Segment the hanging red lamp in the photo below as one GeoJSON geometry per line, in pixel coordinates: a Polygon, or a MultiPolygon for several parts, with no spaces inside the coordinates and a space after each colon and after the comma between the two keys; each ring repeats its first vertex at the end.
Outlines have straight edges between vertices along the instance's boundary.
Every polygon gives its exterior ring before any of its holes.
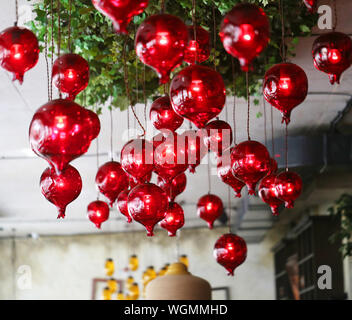
{"type": "Polygon", "coordinates": [[[294,202],[300,195],[302,191],[303,183],[301,177],[297,173],[289,171],[281,172],[275,179],[276,197],[285,202],[285,208],[294,208],[294,202]]]}
{"type": "Polygon", "coordinates": [[[316,10],[317,4],[317,0],[303,0],[303,2],[307,8],[308,8],[309,12],[314,13],[316,10]]]}
{"type": "Polygon", "coordinates": [[[117,198],[117,206],[121,214],[122,214],[127,218],[127,222],[130,223],[132,222],[132,219],[128,212],[128,208],[127,205],[128,201],[128,197],[130,190],[131,189],[126,189],[121,192],[120,193],[117,198]]]}
{"type": "Polygon", "coordinates": [[[203,134],[203,141],[206,147],[210,150],[214,152],[217,156],[221,156],[222,152],[230,147],[232,143],[232,129],[230,125],[226,122],[221,120],[214,120],[205,126],[204,130],[202,130],[203,134]]]}
{"type": "Polygon", "coordinates": [[[108,220],[109,216],[109,206],[105,202],[98,200],[97,200],[90,203],[87,208],[87,215],[89,220],[93,223],[94,223],[97,228],[100,229],[102,223],[108,220]]]}
{"type": "Polygon", "coordinates": [[[207,222],[209,229],[212,229],[215,221],[217,219],[223,214],[224,210],[222,200],[217,196],[212,194],[208,194],[203,196],[198,200],[197,207],[197,213],[199,217],[207,222]]]}
{"type": "Polygon", "coordinates": [[[269,174],[260,181],[258,193],[261,200],[269,205],[271,209],[273,216],[277,216],[280,212],[278,210],[279,206],[283,204],[283,201],[278,198],[277,199],[276,192],[276,183],[275,185],[276,175],[274,174],[269,174]]]}
{"type": "Polygon", "coordinates": [[[170,202],[164,219],[160,222],[160,226],[168,231],[168,235],[171,237],[177,236],[176,235],[177,230],[183,227],[185,221],[184,220],[184,212],[181,206],[178,204],[174,202],[170,202]]]}
{"type": "Polygon", "coordinates": [[[184,61],[189,64],[201,63],[209,59],[210,53],[210,39],[209,32],[200,26],[196,26],[196,30],[194,30],[194,26],[188,26],[188,31],[189,41],[185,51],[184,61]]]}
{"type": "Polygon", "coordinates": [[[183,192],[185,190],[187,182],[187,178],[185,174],[186,173],[182,173],[178,175],[170,182],[165,182],[165,180],[158,176],[157,181],[157,185],[161,188],[166,192],[168,196],[170,201],[173,202],[177,196],[183,192]]]}

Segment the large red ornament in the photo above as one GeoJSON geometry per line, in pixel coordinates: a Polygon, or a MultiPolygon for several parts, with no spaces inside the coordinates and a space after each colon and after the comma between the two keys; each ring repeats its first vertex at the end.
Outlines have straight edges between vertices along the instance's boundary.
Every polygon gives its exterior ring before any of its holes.
{"type": "Polygon", "coordinates": [[[267,203],[270,207],[273,215],[276,216],[279,214],[278,209],[281,204],[283,204],[283,201],[277,198],[276,193],[276,183],[275,185],[276,175],[274,174],[270,174],[268,175],[262,179],[259,185],[259,189],[258,193],[263,202],[267,203]]]}
{"type": "Polygon", "coordinates": [[[97,200],[90,203],[87,208],[87,215],[89,220],[95,224],[97,228],[101,229],[101,224],[107,220],[108,220],[109,216],[109,206],[105,202],[98,200],[97,200]]]}
{"type": "Polygon", "coordinates": [[[313,43],[312,52],[314,62],[314,66],[319,70],[324,72],[328,74],[331,84],[340,83],[340,78],[342,73],[351,66],[352,60],[352,41],[349,36],[343,33],[337,32],[331,32],[324,34],[320,35],[313,43]]]}
{"type": "Polygon", "coordinates": [[[214,152],[218,155],[216,156],[221,156],[222,152],[228,148],[229,148],[232,143],[232,129],[230,125],[226,122],[221,120],[214,120],[206,125],[203,131],[203,140],[206,147],[210,150],[214,152]]]}
{"type": "Polygon", "coordinates": [[[117,198],[117,205],[120,212],[127,218],[127,222],[130,223],[132,222],[132,219],[128,212],[128,208],[127,205],[128,201],[128,197],[130,190],[131,189],[125,189],[124,191],[120,192],[120,193],[117,198]]]}
{"type": "Polygon", "coordinates": [[[154,184],[150,183],[145,183],[137,186],[131,190],[128,196],[128,211],[132,218],[136,221],[144,225],[147,231],[147,236],[154,236],[153,232],[154,226],[164,218],[168,207],[168,198],[165,192],[159,187],[154,184]]]}
{"type": "Polygon", "coordinates": [[[96,175],[95,181],[97,186],[99,190],[103,195],[109,199],[110,207],[112,207],[119,194],[125,189],[129,187],[129,179],[128,175],[122,168],[120,163],[115,161],[110,161],[101,166],[98,171],[96,175]]]}
{"type": "Polygon", "coordinates": [[[203,128],[207,122],[218,115],[222,110],[224,106],[226,98],[226,92],[223,80],[220,74],[216,71],[208,67],[199,65],[193,65],[181,70],[173,79],[170,86],[170,97],[173,108],[177,114],[191,121],[199,128],[203,128]]]}
{"type": "Polygon", "coordinates": [[[241,67],[243,71],[248,71],[252,60],[260,54],[266,47],[269,41],[270,31],[269,21],[264,11],[256,5],[245,3],[236,5],[224,18],[221,25],[220,37],[224,47],[227,52],[239,60],[241,67]]]}
{"type": "Polygon", "coordinates": [[[182,173],[178,175],[170,182],[165,182],[165,180],[158,176],[157,181],[157,185],[161,188],[166,192],[168,196],[170,201],[173,202],[177,196],[183,192],[185,190],[187,182],[187,178],[185,174],[186,173],[182,173]]]}
{"type": "Polygon", "coordinates": [[[246,260],[247,254],[247,247],[246,243],[244,239],[236,235],[229,233],[230,234],[225,234],[220,237],[216,242],[214,248],[214,256],[217,262],[221,265],[228,271],[228,275],[234,276],[234,270],[246,260]]]}
{"type": "Polygon", "coordinates": [[[56,171],[61,171],[67,166],[69,162],[79,157],[87,151],[92,140],[96,138],[100,130],[100,122],[98,116],[93,112],[84,108],[72,101],[61,99],[57,99],[47,103],[37,110],[32,119],[29,130],[29,137],[32,150],[39,156],[47,160],[51,166],[55,167],[56,171]]]}
{"type": "Polygon", "coordinates": [[[205,29],[200,26],[196,26],[196,37],[195,39],[194,26],[187,26],[188,30],[189,40],[187,47],[186,46],[184,61],[190,64],[201,63],[205,61],[209,58],[210,54],[210,40],[209,33],[205,29]]]}
{"type": "Polygon", "coordinates": [[[137,55],[143,63],[153,68],[157,73],[160,79],[160,83],[164,84],[168,82],[171,71],[176,67],[182,63],[184,56],[184,52],[188,42],[188,31],[186,26],[181,19],[175,16],[167,14],[157,14],[149,17],[139,26],[135,39],[135,49],[137,55]]]}
{"type": "Polygon", "coordinates": [[[257,141],[253,141],[249,140],[241,143],[234,147],[231,153],[231,160],[232,172],[235,177],[244,182],[247,186],[248,190],[248,194],[253,195],[255,194],[256,183],[261,179],[268,173],[270,166],[270,156],[265,146],[257,141]]]}
{"type": "Polygon", "coordinates": [[[53,81],[55,85],[62,93],[66,94],[68,99],[73,100],[75,99],[76,95],[87,87],[89,80],[89,66],[86,60],[80,56],[76,54],[68,53],[70,54],[65,54],[56,59],[53,65],[52,74],[53,81]]]}
{"type": "Polygon", "coordinates": [[[303,182],[300,176],[294,172],[285,171],[281,173],[277,176],[275,180],[276,190],[276,196],[280,199],[285,202],[285,208],[294,208],[294,202],[300,195],[302,191],[303,182]]]}
{"type": "Polygon", "coordinates": [[[304,4],[305,4],[309,11],[310,12],[312,13],[316,11],[317,4],[317,0],[303,0],[304,4]]]}
{"type": "Polygon", "coordinates": [[[208,224],[209,230],[213,228],[214,221],[220,217],[223,214],[224,210],[222,200],[217,196],[212,194],[208,194],[203,196],[198,200],[197,207],[197,213],[199,217],[207,222],[208,224]]]}
{"type": "Polygon", "coordinates": [[[40,180],[40,185],[41,191],[47,200],[54,204],[58,209],[59,214],[57,218],[64,218],[65,214],[66,206],[71,202],[75,200],[79,195],[81,191],[82,187],[82,182],[81,177],[78,171],[72,166],[68,165],[65,169],[58,173],[52,168],[47,168],[42,174],[40,180]]]}
{"type": "Polygon", "coordinates": [[[13,80],[18,80],[22,85],[24,73],[35,66],[37,64],[39,56],[39,47],[37,38],[31,31],[25,28],[15,26],[3,30],[0,34],[0,63],[3,68],[14,74],[13,80]]]}
{"type": "Polygon", "coordinates": [[[148,5],[149,0],[91,0],[95,8],[112,21],[115,29],[119,33],[123,33],[128,34],[127,29],[128,25],[134,16],[141,14],[145,9],[148,5]]]}
{"type": "Polygon", "coordinates": [[[287,125],[290,121],[291,110],[293,109],[304,101],[308,92],[308,80],[306,74],[302,68],[295,64],[291,63],[281,63],[274,66],[267,71],[264,78],[263,87],[263,95],[268,102],[282,113],[282,122],[286,122],[287,125]]]}
{"type": "Polygon", "coordinates": [[[184,220],[184,212],[181,206],[178,204],[174,202],[170,202],[164,219],[160,222],[160,226],[168,231],[168,235],[171,237],[177,236],[176,235],[177,230],[183,227],[185,221],[184,220]]]}

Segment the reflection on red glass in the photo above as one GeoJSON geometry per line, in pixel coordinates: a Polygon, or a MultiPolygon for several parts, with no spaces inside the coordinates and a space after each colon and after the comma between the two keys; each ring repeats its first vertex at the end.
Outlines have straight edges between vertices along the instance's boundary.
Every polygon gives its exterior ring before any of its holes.
{"type": "Polygon", "coordinates": [[[174,202],[170,202],[169,206],[166,212],[165,218],[160,222],[160,226],[168,231],[168,235],[171,237],[176,236],[176,234],[177,230],[183,227],[184,223],[184,212],[181,206],[178,204],[174,202]]]}
{"type": "Polygon", "coordinates": [[[167,194],[169,198],[170,201],[173,202],[175,198],[185,190],[187,182],[187,179],[185,173],[182,173],[178,175],[170,182],[165,182],[162,178],[158,176],[157,181],[157,185],[163,189],[167,194]]]}
{"type": "Polygon", "coordinates": [[[286,171],[277,176],[275,180],[276,196],[278,198],[285,202],[285,208],[293,208],[294,202],[300,195],[302,191],[303,182],[300,176],[294,172],[286,171]]]}
{"type": "Polygon", "coordinates": [[[121,214],[122,214],[127,218],[127,222],[130,223],[132,222],[132,219],[128,212],[127,201],[128,203],[128,195],[130,191],[130,190],[126,188],[124,191],[120,192],[120,193],[117,198],[117,206],[121,214]]]}
{"type": "Polygon", "coordinates": [[[197,205],[197,212],[199,217],[207,222],[209,229],[213,228],[214,221],[220,217],[223,213],[223,204],[221,200],[218,196],[211,194],[207,194],[199,199],[197,205]]]}
{"type": "Polygon", "coordinates": [[[200,26],[196,26],[196,40],[193,26],[188,26],[188,34],[190,39],[185,51],[184,61],[189,64],[193,64],[197,62],[201,63],[205,61],[209,58],[210,54],[210,40],[209,33],[205,29],[200,26]]]}
{"type": "Polygon", "coordinates": [[[96,225],[97,228],[100,229],[102,223],[108,220],[109,216],[109,207],[105,202],[97,200],[97,201],[92,202],[88,205],[87,210],[87,215],[89,220],[96,225]]]}
{"type": "Polygon", "coordinates": [[[270,207],[273,215],[277,216],[279,213],[278,209],[281,204],[283,204],[283,201],[277,198],[276,193],[276,183],[275,185],[276,175],[274,174],[269,174],[260,181],[258,193],[263,202],[267,203],[270,207]]]}

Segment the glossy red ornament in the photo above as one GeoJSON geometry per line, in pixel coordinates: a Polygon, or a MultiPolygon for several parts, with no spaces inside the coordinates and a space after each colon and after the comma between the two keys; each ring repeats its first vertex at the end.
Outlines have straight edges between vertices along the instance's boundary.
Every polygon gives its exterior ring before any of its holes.
{"type": "Polygon", "coordinates": [[[24,73],[35,66],[37,64],[39,56],[39,48],[38,41],[34,33],[27,29],[26,28],[14,26],[3,30],[0,34],[0,63],[3,68],[13,74],[13,80],[18,80],[22,85],[24,73]]]}
{"type": "Polygon", "coordinates": [[[134,16],[141,14],[145,9],[148,5],[149,0],[92,0],[92,3],[97,10],[99,11],[105,16],[112,20],[114,28],[116,32],[121,33],[127,34],[128,33],[127,29],[128,25],[134,16]]]}
{"type": "Polygon", "coordinates": [[[243,71],[249,71],[251,63],[266,47],[269,41],[270,31],[269,21],[264,11],[256,5],[247,3],[242,3],[235,6],[224,18],[221,25],[220,37],[224,47],[227,52],[239,60],[241,67],[243,71]]]}
{"type": "Polygon", "coordinates": [[[87,151],[92,140],[96,138],[100,130],[100,122],[98,116],[93,112],[84,108],[72,101],[61,99],[57,99],[47,103],[37,110],[32,119],[29,130],[29,137],[32,150],[39,156],[47,160],[51,166],[55,167],[58,172],[62,170],[67,166],[69,162],[79,157],[87,151]]]}
{"type": "Polygon", "coordinates": [[[199,65],[193,65],[181,70],[173,79],[170,86],[170,97],[172,106],[176,113],[194,123],[199,128],[203,128],[207,122],[218,115],[222,110],[224,106],[226,98],[226,92],[223,80],[220,74],[216,71],[208,67],[199,65]]]}
{"type": "MultiPolygon", "coordinates": [[[[132,176],[130,174],[129,176],[129,183],[130,189],[132,189],[139,184],[138,180],[132,176]]],[[[150,182],[152,177],[152,172],[150,172],[144,177],[144,181],[146,182],[150,182]]]]}
{"type": "Polygon", "coordinates": [[[253,195],[255,194],[256,183],[261,179],[268,173],[270,164],[270,157],[269,153],[264,145],[256,141],[249,140],[236,145],[233,149],[231,153],[231,160],[232,172],[234,176],[246,184],[248,189],[248,194],[253,195]]]}
{"type": "Polygon", "coordinates": [[[210,39],[209,32],[200,26],[196,26],[196,37],[195,39],[194,26],[188,26],[188,31],[189,41],[185,51],[184,61],[189,64],[201,63],[209,59],[210,53],[210,39]]]}
{"type": "Polygon", "coordinates": [[[117,198],[117,206],[121,214],[122,214],[127,218],[127,222],[130,223],[132,222],[132,219],[128,212],[127,201],[128,203],[128,197],[130,190],[131,189],[126,189],[121,192],[120,193],[117,198]]]}
{"type": "Polygon", "coordinates": [[[185,221],[184,220],[184,212],[181,206],[178,204],[174,202],[170,202],[164,219],[160,222],[160,226],[168,231],[168,235],[171,237],[177,236],[176,235],[177,230],[183,227],[185,221]]]}
{"type": "Polygon", "coordinates": [[[224,210],[222,200],[217,196],[212,194],[208,194],[203,196],[198,200],[197,207],[197,213],[199,217],[207,222],[208,224],[209,230],[213,228],[214,221],[220,217],[223,214],[224,210]]]}
{"type": "Polygon", "coordinates": [[[276,175],[274,174],[269,174],[260,181],[258,193],[263,202],[267,203],[270,207],[273,215],[276,216],[279,214],[278,209],[281,204],[283,204],[283,201],[277,198],[276,193],[276,183],[275,185],[276,175]]]}
{"type": "Polygon", "coordinates": [[[290,121],[291,110],[293,109],[304,101],[308,92],[308,80],[306,74],[302,68],[295,64],[291,63],[281,63],[274,66],[267,71],[264,78],[263,87],[263,94],[266,100],[267,101],[281,112],[283,117],[281,122],[286,122],[287,125],[290,121]]]}
{"type": "Polygon", "coordinates": [[[137,55],[143,63],[153,68],[157,73],[160,79],[160,83],[163,84],[169,82],[169,77],[172,70],[183,62],[185,49],[188,43],[188,31],[186,26],[181,19],[175,16],[167,14],[157,14],[151,16],[142,22],[137,31],[135,39],[135,49],[137,55]]]}
{"type": "Polygon", "coordinates": [[[89,66],[86,60],[80,56],[76,54],[69,53],[63,55],[56,59],[53,65],[52,72],[52,78],[55,85],[62,93],[66,94],[66,97],[71,100],[74,100],[77,94],[83,90],[88,86],[89,78],[89,66]]]}
{"type": "Polygon", "coordinates": [[[221,156],[222,152],[228,148],[229,148],[232,143],[233,136],[232,135],[232,129],[230,125],[226,122],[221,120],[214,120],[206,125],[203,131],[203,140],[206,147],[210,150],[214,152],[218,155],[216,156],[221,156]]]}
{"type": "Polygon", "coordinates": [[[66,206],[73,201],[78,197],[81,191],[82,187],[82,182],[81,177],[78,171],[72,166],[68,165],[67,167],[58,174],[53,168],[47,168],[42,174],[40,180],[40,185],[41,191],[47,200],[54,204],[57,208],[59,213],[57,218],[64,218],[65,214],[66,206]]]}
{"type": "Polygon", "coordinates": [[[246,260],[247,254],[247,247],[246,243],[244,239],[234,234],[228,233],[230,234],[225,234],[220,237],[216,242],[214,248],[214,256],[217,262],[221,265],[228,271],[228,275],[234,276],[234,270],[246,260]]]}
{"type": "Polygon", "coordinates": [[[89,220],[95,224],[98,229],[102,228],[101,227],[101,224],[107,220],[108,220],[109,216],[109,206],[105,202],[98,200],[90,203],[87,208],[87,215],[89,220]]]}
{"type": "Polygon", "coordinates": [[[183,192],[185,190],[187,182],[187,178],[185,174],[186,173],[182,173],[178,175],[170,182],[165,182],[165,180],[158,176],[157,181],[157,185],[165,191],[168,196],[170,201],[173,202],[177,196],[183,192]]]}
{"type": "Polygon", "coordinates": [[[303,0],[304,4],[305,4],[309,11],[310,12],[312,13],[316,11],[317,4],[317,0],[303,0]]]}
{"type": "Polygon", "coordinates": [[[128,196],[128,211],[132,218],[136,221],[144,225],[147,231],[147,236],[153,236],[153,230],[155,225],[159,222],[165,217],[168,206],[168,198],[165,192],[161,188],[154,184],[150,183],[145,183],[137,186],[131,190],[128,196]]]}
{"type": "Polygon", "coordinates": [[[112,207],[118,196],[124,189],[128,188],[129,184],[129,179],[128,175],[122,168],[121,163],[114,161],[110,161],[100,166],[96,175],[95,181],[97,186],[99,190],[103,195],[109,199],[110,208],[112,207]]]}
{"type": "Polygon", "coordinates": [[[324,34],[320,35],[313,43],[312,52],[313,57],[314,65],[317,69],[328,74],[331,84],[340,83],[340,78],[342,73],[351,66],[352,60],[352,42],[351,38],[347,35],[343,33],[339,32],[331,32],[324,34]]]}
{"type": "Polygon", "coordinates": [[[303,183],[301,177],[295,172],[286,171],[281,173],[277,176],[275,180],[276,190],[276,196],[280,199],[285,202],[285,208],[294,208],[294,202],[300,195],[302,191],[303,183]]]}

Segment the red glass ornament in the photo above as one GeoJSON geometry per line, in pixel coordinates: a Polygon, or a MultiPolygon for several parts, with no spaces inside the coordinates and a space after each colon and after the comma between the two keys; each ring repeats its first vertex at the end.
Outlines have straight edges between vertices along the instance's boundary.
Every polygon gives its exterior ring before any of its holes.
{"type": "Polygon", "coordinates": [[[243,3],[235,6],[224,18],[221,25],[220,37],[224,47],[227,52],[239,60],[241,67],[243,71],[249,71],[252,60],[258,56],[266,47],[269,41],[270,31],[269,21],[264,11],[254,4],[243,3]]]}
{"type": "Polygon", "coordinates": [[[269,172],[270,158],[269,153],[264,145],[256,141],[249,140],[236,145],[233,149],[231,153],[231,160],[232,172],[235,177],[244,182],[247,186],[248,190],[248,194],[253,195],[255,194],[256,183],[261,179],[269,172]]]}
{"type": "Polygon", "coordinates": [[[232,129],[230,125],[226,122],[221,120],[214,120],[206,125],[203,131],[203,140],[206,147],[210,150],[214,152],[218,155],[216,156],[221,156],[222,152],[228,148],[229,148],[232,143],[232,129]]]}
{"type": "Polygon", "coordinates": [[[216,242],[214,248],[214,256],[217,262],[221,265],[228,271],[228,275],[234,276],[234,270],[246,260],[247,254],[247,247],[246,243],[244,239],[234,234],[228,233],[230,234],[225,234],[220,237],[216,242]]]}
{"type": "Polygon", "coordinates": [[[294,208],[294,202],[300,195],[302,191],[303,183],[301,177],[297,173],[293,172],[286,171],[281,173],[277,176],[275,180],[276,190],[276,197],[280,199],[285,202],[285,208],[294,208]]]}
{"type": "Polygon", "coordinates": [[[343,33],[337,32],[332,32],[320,35],[313,43],[312,52],[314,62],[314,66],[319,70],[328,74],[331,84],[340,83],[340,78],[342,73],[351,66],[352,60],[352,41],[349,36],[343,33]]]}
{"type": "Polygon", "coordinates": [[[108,220],[109,216],[109,206],[105,202],[98,200],[90,203],[87,208],[87,215],[90,221],[94,223],[99,230],[101,228],[101,224],[107,220],[108,220]]]}
{"type": "Polygon", "coordinates": [[[158,176],[157,181],[157,185],[161,188],[166,192],[168,196],[170,201],[173,202],[178,195],[182,193],[185,189],[186,188],[187,180],[185,173],[182,173],[178,175],[170,182],[165,182],[165,180],[158,176]]]}
{"type": "Polygon", "coordinates": [[[41,191],[47,200],[54,204],[58,209],[59,213],[57,218],[64,218],[65,214],[66,206],[73,201],[78,197],[81,191],[82,187],[82,182],[81,177],[78,171],[72,166],[68,165],[65,169],[58,173],[52,168],[47,168],[42,174],[40,180],[40,185],[41,191]]]}
{"type": "Polygon", "coordinates": [[[143,63],[153,68],[157,73],[160,79],[160,83],[163,84],[169,82],[169,77],[172,70],[183,62],[184,52],[188,42],[188,31],[186,26],[181,19],[175,16],[167,14],[157,14],[151,16],[142,22],[137,31],[135,39],[135,49],[137,55],[143,63]]]}
{"type": "Polygon", "coordinates": [[[273,215],[276,216],[279,214],[278,209],[281,204],[283,204],[283,201],[277,198],[276,193],[276,183],[275,185],[276,175],[274,174],[270,174],[268,175],[262,179],[259,185],[259,189],[258,193],[263,202],[267,203],[270,207],[273,215]]]}
{"type": "Polygon", "coordinates": [[[95,181],[97,186],[99,190],[103,195],[109,199],[110,207],[112,207],[119,194],[125,189],[129,186],[129,178],[126,172],[122,168],[120,163],[115,161],[110,161],[101,166],[98,171],[96,175],[95,181]]]}
{"type": "Polygon", "coordinates": [[[148,236],[154,236],[153,232],[154,226],[164,218],[168,207],[168,198],[165,192],[161,188],[154,184],[150,183],[145,183],[137,186],[131,190],[128,196],[128,211],[132,218],[136,221],[140,223],[145,226],[148,236]]]}
{"type": "MultiPolygon", "coordinates": [[[[139,184],[138,180],[132,176],[130,174],[129,176],[129,183],[130,189],[132,189],[139,184]]],[[[152,177],[152,172],[150,172],[144,177],[144,181],[146,182],[150,182],[152,177]]]]}
{"type": "Polygon", "coordinates": [[[132,219],[128,212],[127,201],[128,203],[128,197],[130,190],[131,189],[126,189],[121,192],[120,193],[117,198],[117,206],[120,212],[127,218],[127,222],[130,223],[132,222],[132,219]]]}
{"type": "Polygon", "coordinates": [[[83,90],[88,86],[89,78],[89,66],[86,60],[80,56],[76,54],[68,53],[70,54],[65,54],[56,59],[53,65],[52,74],[53,81],[55,85],[62,93],[66,94],[68,99],[74,100],[77,94],[83,90]]]}
{"type": "Polygon", "coordinates": [[[305,4],[309,11],[310,12],[312,13],[316,11],[317,4],[317,0],[303,0],[304,4],[305,4]]]}
{"type": "Polygon", "coordinates": [[[79,157],[87,151],[92,140],[96,137],[100,130],[100,122],[98,116],[93,112],[84,108],[72,101],[61,99],[57,99],[47,103],[37,110],[32,119],[29,130],[29,137],[32,150],[39,156],[47,160],[51,166],[55,167],[58,172],[64,169],[69,162],[79,157]]]}
{"type": "Polygon", "coordinates": [[[308,80],[306,74],[302,68],[295,64],[291,63],[281,63],[274,66],[267,71],[264,78],[263,89],[263,95],[268,102],[282,113],[282,122],[289,123],[292,109],[293,109],[304,101],[308,92],[308,80]]]}
{"type": "Polygon", "coordinates": [[[214,221],[220,217],[223,214],[224,210],[222,200],[217,196],[212,194],[208,194],[203,196],[198,200],[197,207],[197,213],[199,217],[207,222],[208,224],[209,230],[213,228],[214,221]]]}
{"type": "Polygon", "coordinates": [[[171,105],[170,99],[168,94],[157,99],[152,103],[150,111],[150,119],[154,127],[158,130],[166,130],[164,129],[170,130],[173,132],[181,126],[183,122],[183,118],[175,113],[171,105]]]}
{"type": "Polygon", "coordinates": [[[200,26],[196,26],[196,37],[195,39],[194,26],[188,26],[188,31],[189,41],[185,51],[184,61],[189,64],[201,63],[205,61],[209,58],[210,54],[210,40],[209,33],[205,29],[200,26]]]}
{"type": "Polygon", "coordinates": [[[223,80],[220,74],[211,68],[199,65],[193,65],[181,70],[173,79],[170,86],[170,97],[172,106],[176,113],[194,123],[199,128],[203,128],[207,122],[218,115],[222,110],[224,106],[226,98],[226,92],[223,80]]]}
{"type": "Polygon", "coordinates": [[[37,64],[39,57],[39,48],[38,41],[33,32],[25,28],[15,26],[3,30],[0,34],[0,62],[2,67],[13,74],[13,80],[18,80],[21,85],[23,82],[23,77],[25,72],[32,68],[37,64]]]}
{"type": "Polygon", "coordinates": [[[148,5],[149,0],[92,0],[92,3],[97,10],[99,11],[105,16],[112,20],[114,28],[116,32],[121,33],[128,34],[127,29],[128,25],[134,16],[141,14],[145,9],[148,5]]]}
{"type": "Polygon", "coordinates": [[[177,236],[176,235],[177,230],[183,227],[184,223],[184,212],[181,206],[178,204],[174,202],[170,202],[164,219],[160,222],[160,226],[168,231],[168,235],[171,237],[177,236]]]}

